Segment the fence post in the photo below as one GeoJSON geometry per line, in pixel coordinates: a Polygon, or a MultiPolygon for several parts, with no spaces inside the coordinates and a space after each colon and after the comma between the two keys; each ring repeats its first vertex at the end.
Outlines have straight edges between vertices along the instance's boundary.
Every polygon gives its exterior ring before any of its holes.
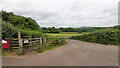
{"type": "Polygon", "coordinates": [[[42,45],[42,37],[40,37],[40,41],[39,39],[40,42],[40,45],[42,45]]]}
{"type": "Polygon", "coordinates": [[[23,39],[21,37],[21,39],[20,42],[21,40],[20,45],[20,51],[23,52],[24,51],[23,46],[23,39]]]}
{"type": "Polygon", "coordinates": [[[23,52],[23,42],[22,41],[20,32],[18,32],[18,35],[19,47],[20,52],[23,52]]]}
{"type": "Polygon", "coordinates": [[[46,45],[46,38],[43,34],[42,36],[42,44],[45,45],[46,45]]]}
{"type": "Polygon", "coordinates": [[[30,43],[30,47],[32,45],[32,41],[30,40],[32,40],[30,35],[29,37],[30,43]]]}
{"type": "Polygon", "coordinates": [[[58,41],[59,45],[61,41],[61,38],[59,38],[58,41]]]}

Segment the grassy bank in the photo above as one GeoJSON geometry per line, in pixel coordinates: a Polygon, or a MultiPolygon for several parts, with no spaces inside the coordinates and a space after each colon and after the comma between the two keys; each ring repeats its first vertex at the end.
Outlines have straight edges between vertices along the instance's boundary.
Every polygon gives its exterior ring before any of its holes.
{"type": "Polygon", "coordinates": [[[2,56],[19,56],[27,54],[25,53],[27,52],[20,53],[19,49],[8,49],[10,50],[6,49],[7,50],[3,49],[2,50],[2,56]]]}
{"type": "Polygon", "coordinates": [[[120,36],[119,38],[120,34],[120,30],[114,29],[107,29],[103,30],[98,30],[94,32],[92,32],[88,34],[84,34],[79,36],[74,36],[70,38],[73,39],[84,41],[95,43],[103,44],[110,45],[120,45],[120,41],[119,43],[120,39],[120,36]]]}
{"type": "Polygon", "coordinates": [[[67,42],[66,43],[65,39],[62,39],[60,42],[59,39],[55,39],[53,40],[48,42],[45,46],[41,46],[34,50],[35,51],[38,53],[40,53],[53,49],[66,44],[67,42]]]}

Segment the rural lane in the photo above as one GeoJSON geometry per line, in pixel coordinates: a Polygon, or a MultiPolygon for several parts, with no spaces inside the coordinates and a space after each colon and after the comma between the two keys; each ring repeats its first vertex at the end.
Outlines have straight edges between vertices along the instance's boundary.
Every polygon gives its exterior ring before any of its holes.
{"type": "Polygon", "coordinates": [[[39,55],[32,57],[27,58],[23,58],[7,57],[3,57],[3,65],[6,66],[117,66],[118,64],[118,46],[111,46],[98,44],[86,42],[75,40],[67,40],[68,44],[65,45],[54,49],[43,53],[39,55]]]}

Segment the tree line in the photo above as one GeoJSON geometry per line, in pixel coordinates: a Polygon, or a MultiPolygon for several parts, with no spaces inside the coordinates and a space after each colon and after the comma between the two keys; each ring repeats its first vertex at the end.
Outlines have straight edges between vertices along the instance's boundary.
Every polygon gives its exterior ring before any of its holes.
{"type": "Polygon", "coordinates": [[[110,27],[85,27],[75,28],[69,27],[65,28],[61,27],[59,28],[51,27],[47,27],[49,28],[45,27],[41,28],[44,34],[45,33],[53,33],[66,32],[80,32],[78,33],[86,32],[90,32],[98,30],[107,29],[111,28],[116,29],[118,29],[120,26],[116,25],[118,26],[110,27]]]}

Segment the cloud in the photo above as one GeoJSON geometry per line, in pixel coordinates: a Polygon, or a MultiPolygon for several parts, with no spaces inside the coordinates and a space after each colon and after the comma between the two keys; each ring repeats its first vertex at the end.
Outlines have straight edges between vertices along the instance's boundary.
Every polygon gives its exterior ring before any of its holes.
{"type": "Polygon", "coordinates": [[[30,17],[36,20],[41,27],[47,26],[48,27],[53,27],[51,26],[60,27],[74,27],[91,26],[112,26],[118,24],[117,18],[118,16],[118,0],[103,0],[105,1],[97,0],[90,0],[92,1],[84,0],[10,0],[1,0],[0,6],[0,10],[12,11],[13,12],[16,14],[28,17],[30,17]]]}

